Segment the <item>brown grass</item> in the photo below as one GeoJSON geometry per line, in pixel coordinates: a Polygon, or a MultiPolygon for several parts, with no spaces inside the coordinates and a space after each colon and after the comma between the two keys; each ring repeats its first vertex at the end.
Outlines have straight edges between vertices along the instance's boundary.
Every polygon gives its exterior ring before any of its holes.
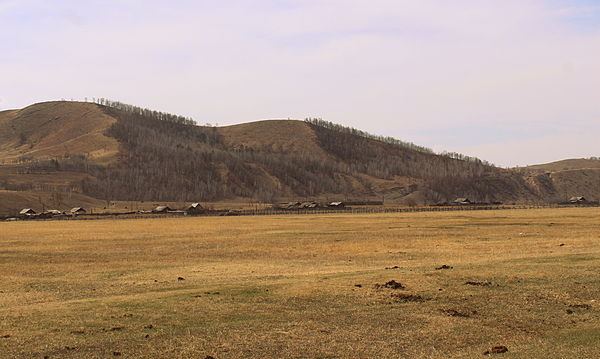
{"type": "Polygon", "coordinates": [[[356,215],[185,218],[4,223],[0,224],[0,338],[0,354],[13,358],[108,358],[116,351],[126,358],[263,358],[477,358],[493,346],[504,345],[510,350],[501,358],[595,358],[600,337],[600,281],[597,275],[600,265],[600,212],[594,208],[571,209],[356,215]],[[375,288],[394,279],[407,289],[375,288]],[[453,269],[434,269],[446,263],[453,269]],[[464,285],[469,281],[492,285],[464,285]]]}
{"type": "Polygon", "coordinates": [[[309,154],[321,158],[329,158],[330,156],[323,150],[319,144],[313,129],[307,124],[303,122],[294,120],[269,120],[267,121],[259,121],[218,128],[219,134],[223,136],[223,139],[228,145],[233,147],[241,145],[265,151],[284,152],[293,152],[299,154],[309,154]]]}
{"type": "Polygon", "coordinates": [[[118,152],[119,145],[115,139],[107,137],[103,134],[116,120],[102,112],[97,105],[89,103],[69,102],[58,101],[35,104],[20,110],[0,112],[0,162],[10,163],[20,157],[31,156],[36,159],[51,158],[68,154],[84,154],[96,162],[104,164],[114,161],[118,152]]]}

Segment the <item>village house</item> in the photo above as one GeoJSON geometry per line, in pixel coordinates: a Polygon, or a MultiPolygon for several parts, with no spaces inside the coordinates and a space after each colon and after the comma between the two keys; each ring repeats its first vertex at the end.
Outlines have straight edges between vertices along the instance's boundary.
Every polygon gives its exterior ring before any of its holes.
{"type": "Polygon", "coordinates": [[[285,203],[281,203],[276,206],[276,208],[285,209],[296,209],[300,208],[301,203],[299,202],[287,202],[285,203]]]}
{"type": "Polygon", "coordinates": [[[41,218],[50,218],[59,216],[63,214],[61,211],[53,209],[49,209],[51,210],[46,210],[38,215],[41,218]]]}
{"type": "Polygon", "coordinates": [[[172,211],[172,209],[170,207],[161,205],[162,206],[157,206],[156,208],[151,211],[154,213],[166,213],[172,211]]]}
{"type": "Polygon", "coordinates": [[[573,204],[578,204],[585,203],[588,201],[582,196],[574,196],[576,197],[571,197],[569,200],[569,202],[573,204]]]}
{"type": "Polygon", "coordinates": [[[344,208],[345,207],[345,203],[340,201],[333,201],[335,202],[330,202],[328,205],[328,207],[340,208],[344,208]]]}
{"type": "Polygon", "coordinates": [[[189,214],[198,214],[205,213],[205,211],[204,207],[199,204],[201,203],[193,203],[184,209],[189,214]]]}
{"type": "Polygon", "coordinates": [[[310,202],[304,202],[300,204],[300,208],[311,209],[317,208],[319,207],[319,203],[312,201],[310,202]]]}
{"type": "Polygon", "coordinates": [[[473,203],[467,198],[456,198],[452,203],[452,204],[459,205],[467,205],[473,203]]]}
{"type": "Polygon", "coordinates": [[[26,209],[22,209],[19,213],[19,215],[24,216],[31,216],[36,214],[36,213],[33,209],[29,208],[24,208],[26,209]]]}
{"type": "Polygon", "coordinates": [[[73,207],[69,212],[70,214],[75,215],[82,215],[87,213],[87,212],[84,208],[80,207],[73,207]]]}

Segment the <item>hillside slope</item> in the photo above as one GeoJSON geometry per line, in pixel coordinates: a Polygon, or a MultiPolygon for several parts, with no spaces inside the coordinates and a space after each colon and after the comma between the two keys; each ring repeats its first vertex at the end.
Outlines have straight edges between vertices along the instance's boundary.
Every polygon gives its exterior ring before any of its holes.
{"type": "Polygon", "coordinates": [[[244,147],[267,152],[292,153],[304,156],[308,156],[324,158],[329,156],[317,143],[317,135],[310,125],[304,122],[287,120],[269,120],[267,121],[260,121],[218,128],[218,133],[222,139],[223,143],[230,148],[244,147]]]}
{"type": "Polygon", "coordinates": [[[546,174],[530,170],[503,170],[473,158],[438,155],[418,146],[387,138],[380,138],[319,120],[308,122],[284,120],[262,121],[218,128],[191,125],[189,119],[121,104],[108,106],[88,103],[66,102],[49,102],[32,105],[24,109],[0,112],[0,190],[81,193],[98,199],[158,201],[213,201],[235,198],[244,198],[266,202],[297,199],[385,199],[389,203],[436,203],[450,201],[457,197],[467,197],[479,202],[552,202],[568,196],[584,195],[591,199],[600,199],[600,188],[594,185],[598,175],[595,170],[559,171],[546,174]]]}
{"type": "Polygon", "coordinates": [[[592,168],[588,169],[579,169],[560,171],[545,171],[542,173],[528,173],[524,175],[527,181],[546,202],[564,202],[573,197],[578,196],[582,196],[589,200],[597,201],[600,197],[600,168],[592,168]]]}
{"type": "Polygon", "coordinates": [[[119,149],[117,141],[104,135],[107,129],[117,120],[107,115],[95,104],[68,102],[47,102],[33,105],[21,110],[5,111],[0,113],[0,161],[10,162],[23,158],[33,158],[38,159],[60,157],[70,154],[83,155],[96,162],[107,163],[115,159],[119,149]]]}
{"type": "Polygon", "coordinates": [[[600,159],[590,159],[581,158],[577,159],[568,159],[549,163],[529,166],[525,169],[544,171],[555,171],[574,170],[585,169],[600,168],[600,159]]]}

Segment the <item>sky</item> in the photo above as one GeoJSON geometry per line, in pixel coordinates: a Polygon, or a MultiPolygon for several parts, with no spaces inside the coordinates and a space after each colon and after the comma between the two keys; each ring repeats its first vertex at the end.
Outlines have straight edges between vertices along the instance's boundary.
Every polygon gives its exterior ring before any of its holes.
{"type": "Polygon", "coordinates": [[[458,152],[490,161],[502,167],[527,165],[569,158],[600,156],[600,0],[195,0],[0,0],[0,110],[20,108],[40,101],[102,97],[190,117],[200,124],[227,125],[264,119],[317,117],[380,135],[390,136],[441,151],[458,152]]]}

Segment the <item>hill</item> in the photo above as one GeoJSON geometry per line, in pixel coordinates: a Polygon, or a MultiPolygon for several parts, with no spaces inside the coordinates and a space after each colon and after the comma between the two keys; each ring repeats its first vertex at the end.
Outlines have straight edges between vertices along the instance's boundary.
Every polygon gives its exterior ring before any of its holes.
{"type": "Polygon", "coordinates": [[[105,136],[104,132],[117,120],[105,114],[98,106],[83,103],[65,102],[48,102],[33,105],[21,110],[6,111],[0,112],[0,161],[4,162],[25,161],[29,159],[35,159],[50,158],[72,154],[83,155],[99,163],[108,163],[118,154],[118,143],[115,139],[105,136]]]}
{"type": "Polygon", "coordinates": [[[552,202],[563,202],[574,196],[582,196],[589,200],[598,200],[600,191],[600,160],[596,158],[591,158],[587,159],[582,158],[578,159],[568,159],[549,163],[530,166],[517,169],[541,196],[552,202]]]}
{"type": "Polygon", "coordinates": [[[568,196],[584,195],[591,199],[600,198],[600,189],[594,185],[599,169],[575,173],[566,172],[548,173],[522,169],[506,170],[495,167],[484,161],[456,154],[439,155],[425,148],[390,138],[373,136],[361,131],[314,119],[306,121],[276,120],[255,122],[223,127],[196,126],[191,119],[103,100],[101,104],[72,102],[48,102],[33,105],[23,109],[0,112],[0,190],[82,194],[96,199],[134,201],[215,201],[237,198],[266,202],[301,199],[385,199],[386,203],[411,204],[436,203],[450,201],[457,197],[466,197],[479,202],[553,202],[568,196]]]}
{"type": "Polygon", "coordinates": [[[526,167],[526,168],[531,170],[548,171],[577,170],[582,169],[587,169],[600,168],[600,159],[596,158],[584,159],[586,158],[580,158],[578,159],[568,159],[549,163],[545,164],[534,165],[526,167]]]}

